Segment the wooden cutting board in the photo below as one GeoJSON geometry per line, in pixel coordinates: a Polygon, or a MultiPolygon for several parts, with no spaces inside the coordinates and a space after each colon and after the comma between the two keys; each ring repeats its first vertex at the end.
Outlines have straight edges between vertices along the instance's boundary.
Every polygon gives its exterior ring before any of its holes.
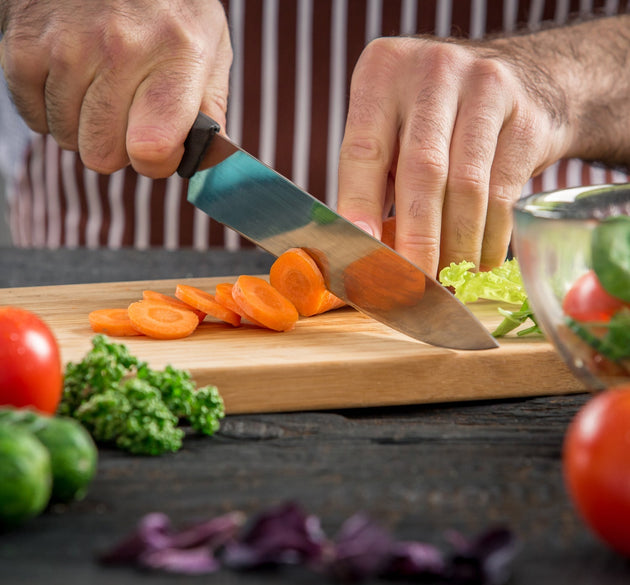
{"type": "MultiPolygon", "coordinates": [[[[171,341],[151,340],[143,337],[122,339],[134,354],[158,369],[170,364],[190,371],[198,385],[216,384],[224,397],[227,413],[273,412],[425,403],[573,393],[585,390],[564,364],[549,343],[540,338],[503,337],[497,350],[459,351],[435,347],[413,340],[347,307],[321,315],[302,319],[291,332],[278,333],[247,325],[236,327],[206,320],[189,338],[171,341]]],[[[177,281],[161,280],[0,289],[0,305],[16,305],[35,312],[50,325],[59,341],[64,362],[80,360],[90,348],[93,333],[88,324],[88,313],[96,308],[123,307],[140,298],[146,288],[173,295],[177,281]]],[[[481,301],[469,307],[490,330],[502,320],[495,303],[481,301]]],[[[234,281],[233,277],[186,279],[187,283],[212,292],[217,282],[234,281]]]]}

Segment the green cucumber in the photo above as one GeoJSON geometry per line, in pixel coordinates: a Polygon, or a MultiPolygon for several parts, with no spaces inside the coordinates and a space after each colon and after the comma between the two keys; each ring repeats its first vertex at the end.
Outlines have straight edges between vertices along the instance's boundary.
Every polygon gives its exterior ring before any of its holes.
{"type": "Polygon", "coordinates": [[[79,422],[69,417],[57,416],[50,417],[38,415],[34,411],[7,408],[0,410],[0,425],[17,427],[31,433],[43,444],[50,454],[53,481],[51,498],[56,501],[67,502],[83,498],[96,472],[98,456],[97,448],[91,436],[79,422]]]}
{"type": "Polygon", "coordinates": [[[52,488],[51,456],[45,446],[29,431],[9,425],[0,424],[0,527],[12,527],[22,523],[40,514],[46,507],[50,499],[52,488]]]}

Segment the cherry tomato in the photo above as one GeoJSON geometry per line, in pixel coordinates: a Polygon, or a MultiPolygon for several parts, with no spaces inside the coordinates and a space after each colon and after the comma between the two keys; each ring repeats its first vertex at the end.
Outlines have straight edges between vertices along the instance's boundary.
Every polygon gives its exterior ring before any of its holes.
{"type": "Polygon", "coordinates": [[[580,411],[568,427],[563,450],[563,466],[565,482],[573,503],[583,519],[600,538],[622,554],[630,556],[630,435],[630,384],[603,391],[588,402],[580,411]]]}
{"type": "Polygon", "coordinates": [[[59,348],[55,338],[48,326],[33,313],[16,307],[5,306],[0,308],[0,405],[8,405],[18,407],[31,407],[45,413],[54,414],[61,397],[63,386],[63,373],[59,348]]]}
{"type": "Polygon", "coordinates": [[[566,295],[563,301],[563,312],[577,321],[588,322],[608,322],[614,314],[626,305],[623,301],[609,294],[602,286],[594,271],[590,270],[577,279],[566,295]]]}

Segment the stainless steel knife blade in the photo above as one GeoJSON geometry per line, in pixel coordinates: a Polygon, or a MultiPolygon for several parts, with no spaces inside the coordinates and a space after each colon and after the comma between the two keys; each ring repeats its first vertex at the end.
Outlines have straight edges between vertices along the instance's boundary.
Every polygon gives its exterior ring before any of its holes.
{"type": "Polygon", "coordinates": [[[230,227],[273,255],[278,256],[291,247],[304,248],[315,260],[322,271],[329,290],[363,313],[415,339],[437,346],[463,350],[496,348],[498,344],[478,319],[458,300],[436,280],[390,248],[366,233],[281,175],[218,133],[218,125],[205,115],[200,114],[185,144],[185,154],[178,172],[185,177],[189,177],[188,200],[215,220],[230,227]],[[200,165],[206,170],[197,171],[200,165]]]}

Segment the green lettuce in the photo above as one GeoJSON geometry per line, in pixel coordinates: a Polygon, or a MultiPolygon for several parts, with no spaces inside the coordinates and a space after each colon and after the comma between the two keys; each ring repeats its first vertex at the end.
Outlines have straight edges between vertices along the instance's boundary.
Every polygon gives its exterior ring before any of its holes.
{"type": "Polygon", "coordinates": [[[519,305],[518,309],[512,310],[501,307],[497,309],[504,318],[492,334],[496,337],[500,337],[530,321],[534,324],[516,333],[520,336],[535,333],[540,334],[541,330],[530,307],[517,259],[505,260],[502,265],[487,271],[476,272],[474,263],[466,261],[451,264],[440,271],[439,280],[445,287],[451,287],[454,291],[455,297],[464,303],[468,303],[483,299],[507,303],[511,305],[519,305]]]}

